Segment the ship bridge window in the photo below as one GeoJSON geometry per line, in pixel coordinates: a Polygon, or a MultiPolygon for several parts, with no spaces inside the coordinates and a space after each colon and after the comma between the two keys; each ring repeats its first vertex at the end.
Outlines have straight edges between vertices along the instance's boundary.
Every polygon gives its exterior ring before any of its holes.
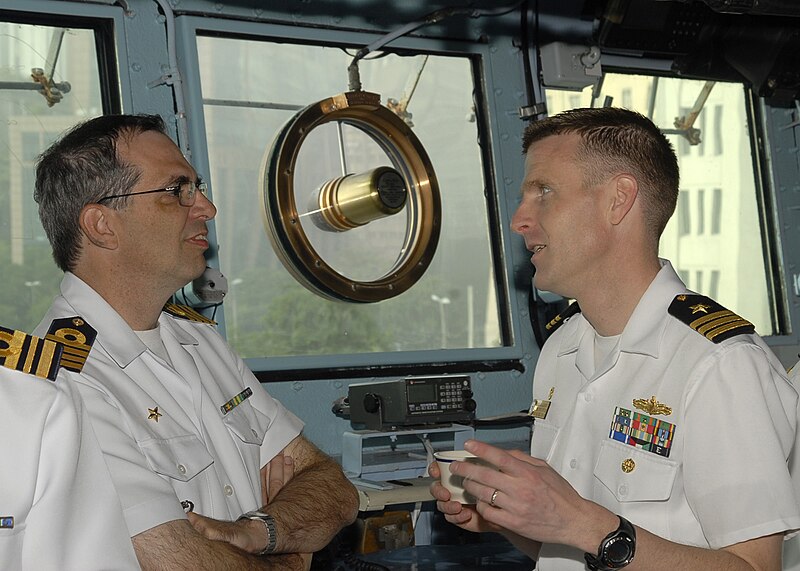
{"type": "Polygon", "coordinates": [[[612,105],[624,106],[648,116],[661,128],[676,149],[681,172],[681,187],[677,211],[666,228],[660,243],[660,255],[670,260],[690,289],[715,298],[721,304],[751,321],[762,336],[785,334],[778,326],[780,318],[773,309],[778,293],[772,282],[773,270],[769,266],[771,242],[760,182],[756,175],[754,150],[755,128],[749,102],[749,93],[742,84],[615,73],[605,73],[600,91],[594,94],[591,86],[581,91],[579,104],[575,105],[576,93],[547,89],[548,113],[553,114],[570,108],[602,105],[608,101],[612,105]],[[712,278],[703,280],[704,274],[712,278]]]}
{"type": "MultiPolygon", "coordinates": [[[[292,250],[285,235],[272,233],[277,205],[264,198],[269,189],[265,178],[274,176],[272,146],[286,124],[309,106],[348,90],[347,69],[358,49],[214,36],[196,36],[212,195],[218,211],[215,223],[220,269],[231,285],[222,308],[227,339],[242,356],[253,359],[268,356],[270,369],[284,357],[349,354],[348,363],[376,363],[374,353],[386,353],[381,362],[414,362],[390,356],[416,352],[415,362],[425,361],[419,351],[462,349],[492,350],[512,344],[501,309],[504,271],[496,253],[499,232],[493,219],[490,187],[480,143],[477,83],[474,56],[376,52],[358,61],[363,90],[380,95],[380,103],[408,128],[426,152],[437,181],[441,204],[440,216],[415,218],[411,196],[399,210],[348,228],[346,201],[324,213],[325,193],[338,185],[344,176],[358,176],[362,182],[384,167],[396,170],[407,187],[410,182],[381,139],[357,121],[332,121],[306,132],[292,168],[293,201],[298,217],[287,222],[302,228],[305,247],[353,284],[375,281],[388,274],[410,246],[409,225],[437,223],[439,236],[423,274],[409,287],[379,300],[354,299],[320,285],[313,263],[291,265],[305,253],[292,250]]],[[[264,364],[251,362],[252,369],[263,369],[264,364]]]]}
{"type": "Polygon", "coordinates": [[[33,197],[35,163],[37,156],[65,130],[83,120],[104,113],[104,93],[113,93],[113,89],[103,90],[98,55],[106,43],[98,31],[98,23],[80,22],[66,16],[58,19],[59,25],[18,21],[0,21],[0,150],[0,257],[5,295],[0,299],[0,323],[3,327],[32,331],[58,292],[58,286],[63,274],[53,262],[49,243],[38,217],[38,209],[33,197]]]}

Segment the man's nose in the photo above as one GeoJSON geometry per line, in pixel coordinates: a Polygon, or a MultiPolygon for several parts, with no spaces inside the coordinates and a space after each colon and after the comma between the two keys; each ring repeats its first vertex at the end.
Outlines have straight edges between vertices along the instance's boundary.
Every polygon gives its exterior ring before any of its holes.
{"type": "Polygon", "coordinates": [[[194,206],[195,211],[197,216],[203,217],[208,220],[213,219],[217,213],[217,209],[211,200],[204,194],[198,192],[194,206]]]}
{"type": "Polygon", "coordinates": [[[523,201],[517,208],[511,220],[510,226],[512,231],[519,234],[523,233],[531,226],[531,216],[523,201]]]}

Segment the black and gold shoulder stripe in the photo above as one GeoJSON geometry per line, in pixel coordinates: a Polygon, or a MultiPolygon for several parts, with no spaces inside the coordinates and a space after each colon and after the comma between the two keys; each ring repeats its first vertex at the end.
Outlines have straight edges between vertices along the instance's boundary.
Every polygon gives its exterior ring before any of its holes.
{"type": "Polygon", "coordinates": [[[57,375],[62,352],[61,346],[54,342],[27,334],[21,331],[8,329],[0,327],[0,364],[8,368],[54,381],[57,375]]]}
{"type": "Polygon", "coordinates": [[[95,330],[79,316],[75,316],[53,320],[44,339],[59,343],[63,348],[63,353],[60,365],[69,370],[80,373],[87,359],[97,334],[95,330]]]}
{"type": "Polygon", "coordinates": [[[669,313],[711,341],[717,343],[740,334],[750,334],[756,332],[753,324],[709,298],[701,295],[693,294],[679,294],[672,302],[668,309],[669,313]]]}
{"type": "Polygon", "coordinates": [[[562,312],[549,321],[545,326],[548,335],[552,334],[556,330],[570,317],[580,312],[580,308],[577,302],[573,302],[562,312]]]}
{"type": "Polygon", "coordinates": [[[168,303],[164,306],[163,311],[173,316],[197,322],[208,324],[216,325],[216,322],[204,316],[189,306],[170,303],[168,303]]]}

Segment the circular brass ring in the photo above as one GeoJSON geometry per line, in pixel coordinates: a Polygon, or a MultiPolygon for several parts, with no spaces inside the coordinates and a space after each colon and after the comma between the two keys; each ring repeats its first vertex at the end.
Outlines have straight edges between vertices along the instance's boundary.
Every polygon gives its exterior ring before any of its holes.
{"type": "Polygon", "coordinates": [[[380,105],[380,96],[367,92],[348,92],[309,105],[293,117],[279,132],[269,152],[265,155],[261,170],[262,212],[267,233],[280,260],[292,275],[306,288],[328,299],[365,303],[375,302],[391,298],[405,292],[421,278],[433,258],[441,230],[441,200],[437,180],[429,158],[422,145],[408,126],[390,110],[380,105]],[[324,261],[312,245],[301,224],[294,189],[294,175],[297,158],[303,141],[314,128],[334,120],[356,127],[371,137],[387,155],[404,180],[409,192],[406,206],[408,221],[403,245],[394,264],[386,274],[373,281],[357,281],[340,274],[324,261]]]}

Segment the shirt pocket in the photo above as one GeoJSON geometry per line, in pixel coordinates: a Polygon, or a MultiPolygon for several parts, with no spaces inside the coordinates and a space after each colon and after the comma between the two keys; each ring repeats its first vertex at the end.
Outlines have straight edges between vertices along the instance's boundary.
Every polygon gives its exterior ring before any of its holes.
{"type": "Polygon", "coordinates": [[[165,439],[149,439],[138,443],[152,470],[161,475],[184,482],[189,481],[212,464],[213,459],[203,443],[194,434],[189,434],[165,439]]]}
{"type": "Polygon", "coordinates": [[[245,401],[238,405],[223,416],[223,422],[231,432],[237,436],[240,440],[248,444],[261,445],[264,439],[270,420],[267,416],[253,407],[249,402],[245,401]]]}
{"type": "Polygon", "coordinates": [[[679,467],[679,463],[649,452],[610,440],[601,442],[599,455],[594,471],[594,476],[614,495],[618,502],[661,501],[669,499],[679,467]]]}
{"type": "Polygon", "coordinates": [[[559,428],[552,424],[543,421],[535,420],[533,430],[531,441],[531,456],[544,460],[549,462],[558,434],[559,428]]]}
{"type": "Polygon", "coordinates": [[[23,530],[19,529],[14,528],[12,529],[4,529],[0,530],[0,569],[20,569],[22,566],[22,558],[21,554],[23,553],[25,535],[23,530]]]}

